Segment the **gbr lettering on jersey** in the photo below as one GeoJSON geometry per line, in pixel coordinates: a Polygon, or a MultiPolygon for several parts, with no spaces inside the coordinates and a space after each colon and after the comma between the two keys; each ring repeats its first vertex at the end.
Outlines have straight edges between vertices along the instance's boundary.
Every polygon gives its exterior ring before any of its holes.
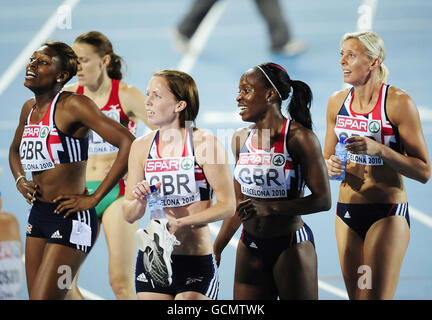
{"type": "Polygon", "coordinates": [[[24,171],[28,172],[48,170],[54,168],[54,163],[49,153],[47,140],[50,132],[50,127],[37,124],[33,125],[30,124],[25,126],[20,146],[20,155],[21,161],[24,171]]]}
{"type": "Polygon", "coordinates": [[[287,196],[287,188],[284,170],[293,168],[287,162],[284,154],[278,153],[240,153],[239,158],[236,165],[235,172],[236,179],[240,182],[242,193],[250,197],[267,198],[278,198],[287,196]],[[285,167],[287,163],[289,167],[285,167]]]}
{"type": "Polygon", "coordinates": [[[200,193],[196,186],[194,167],[195,161],[194,156],[188,156],[184,157],[162,158],[151,159],[147,159],[145,169],[146,180],[152,185],[154,185],[158,182],[162,183],[160,190],[162,197],[162,205],[165,207],[174,207],[183,206],[200,200],[200,193]]]}
{"type": "Polygon", "coordinates": [[[88,159],[88,138],[76,138],[66,134],[58,129],[55,123],[54,115],[55,115],[56,104],[62,91],[59,91],[54,98],[45,113],[42,119],[37,123],[32,123],[31,118],[36,105],[30,111],[25,124],[21,140],[19,152],[22,166],[26,172],[42,171],[55,168],[55,164],[70,163],[84,161],[88,159]]]}
{"type": "Polygon", "coordinates": [[[269,149],[262,149],[254,146],[252,140],[256,129],[253,129],[249,134],[242,148],[234,170],[234,177],[240,184],[242,193],[247,196],[257,198],[283,198],[287,197],[290,190],[303,190],[304,186],[304,182],[301,176],[301,171],[298,164],[294,163],[286,147],[286,138],[288,134],[291,121],[286,119],[282,131],[274,145],[269,149]]]}

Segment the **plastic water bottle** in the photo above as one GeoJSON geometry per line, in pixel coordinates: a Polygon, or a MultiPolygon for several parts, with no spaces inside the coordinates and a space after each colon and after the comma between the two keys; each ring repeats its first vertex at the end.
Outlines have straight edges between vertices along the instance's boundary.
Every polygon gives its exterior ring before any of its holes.
{"type": "Polygon", "coordinates": [[[147,201],[148,207],[150,211],[150,219],[161,219],[166,218],[164,210],[163,211],[161,196],[159,192],[154,185],[150,185],[151,192],[152,193],[147,195],[147,201]]]}
{"type": "Polygon", "coordinates": [[[336,144],[335,151],[335,155],[338,159],[342,161],[342,165],[344,166],[344,171],[338,175],[331,178],[334,180],[343,181],[345,178],[347,159],[347,155],[348,151],[345,147],[346,143],[345,142],[346,137],[342,136],[339,138],[339,142],[336,144]]]}

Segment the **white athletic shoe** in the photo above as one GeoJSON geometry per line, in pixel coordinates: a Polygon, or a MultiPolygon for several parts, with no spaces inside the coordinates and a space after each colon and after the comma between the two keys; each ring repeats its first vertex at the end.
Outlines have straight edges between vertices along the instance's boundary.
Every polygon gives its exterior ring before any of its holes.
{"type": "Polygon", "coordinates": [[[142,229],[138,229],[135,234],[136,245],[139,250],[144,251],[145,251],[146,247],[152,246],[151,245],[151,243],[153,240],[147,232],[146,230],[142,229]]]}
{"type": "Polygon", "coordinates": [[[169,286],[172,282],[171,254],[173,250],[174,245],[179,245],[180,243],[173,234],[170,233],[167,228],[168,219],[150,219],[149,223],[146,228],[140,235],[142,252],[144,252],[143,257],[144,268],[152,278],[156,282],[163,286],[169,286]]]}

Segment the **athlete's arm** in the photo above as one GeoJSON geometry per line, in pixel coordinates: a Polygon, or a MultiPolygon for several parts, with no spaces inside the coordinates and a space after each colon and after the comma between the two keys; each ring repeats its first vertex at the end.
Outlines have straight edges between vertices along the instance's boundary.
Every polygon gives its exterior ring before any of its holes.
{"type": "Polygon", "coordinates": [[[127,171],[127,163],[130,147],[134,139],[133,135],[125,128],[117,122],[104,115],[93,101],[86,96],[73,94],[67,97],[64,102],[67,106],[64,110],[65,116],[71,122],[94,131],[111,144],[119,148],[116,159],[113,164],[110,170],[100,185],[92,195],[62,195],[53,200],[55,202],[62,201],[55,210],[56,214],[66,210],[65,216],[73,212],[85,210],[93,207],[97,205],[127,171]]]}
{"type": "Polygon", "coordinates": [[[336,145],[338,141],[338,138],[334,132],[334,128],[336,124],[336,120],[337,114],[346,96],[346,91],[340,91],[334,93],[329,99],[327,107],[326,116],[326,130],[324,148],[323,156],[326,164],[327,170],[329,176],[336,176],[343,172],[344,168],[341,162],[334,154],[336,145]]]}
{"type": "Polygon", "coordinates": [[[125,83],[121,83],[119,91],[119,98],[122,106],[126,114],[134,121],[140,120],[144,122],[146,126],[153,130],[157,128],[148,122],[147,113],[145,105],[146,97],[140,90],[133,86],[129,85],[125,83]]]}
{"type": "Polygon", "coordinates": [[[148,137],[150,134],[134,141],[130,151],[128,163],[128,173],[129,173],[127,181],[125,195],[122,206],[123,208],[123,215],[126,221],[133,223],[144,216],[147,202],[144,192],[150,193],[148,184],[144,179],[145,160],[147,157],[149,146],[148,137]],[[139,190],[135,190],[138,186],[139,190]]]}
{"type": "MultiPolygon", "coordinates": [[[[237,231],[240,226],[242,222],[238,214],[234,214],[233,216],[224,220],[221,228],[215,240],[213,247],[216,262],[219,267],[220,264],[221,256],[222,252],[237,231]]],[[[244,129],[237,130],[233,136],[231,145],[232,151],[235,157],[235,161],[237,162],[241,148],[241,147],[246,139],[248,132],[247,128],[242,128],[244,129]]],[[[234,179],[233,180],[234,190],[235,194],[236,204],[236,209],[240,202],[244,200],[244,196],[241,192],[241,188],[239,183],[234,179]]]]}
{"type": "Polygon", "coordinates": [[[351,143],[347,145],[347,149],[353,153],[362,153],[381,156],[385,163],[401,174],[409,178],[425,183],[430,179],[430,160],[427,146],[422,129],[419,114],[416,106],[413,100],[403,91],[394,87],[390,87],[390,91],[387,100],[387,113],[390,120],[398,129],[406,155],[398,152],[385,145],[365,137],[352,137],[346,140],[351,143]]]}
{"type": "Polygon", "coordinates": [[[176,229],[192,225],[203,225],[212,222],[225,219],[232,216],[235,211],[235,202],[234,191],[232,183],[232,177],[227,154],[222,144],[213,135],[200,132],[203,136],[199,145],[196,145],[195,153],[197,161],[202,168],[208,182],[214,191],[217,202],[215,204],[199,213],[176,219],[176,224],[170,223],[170,232],[174,233],[176,229]]]}
{"type": "Polygon", "coordinates": [[[16,182],[19,177],[19,180],[16,184],[17,189],[24,197],[29,204],[36,200],[35,196],[37,193],[39,188],[33,181],[29,181],[25,178],[26,176],[22,166],[20,155],[20,146],[25,124],[26,120],[31,109],[35,102],[34,99],[30,99],[24,104],[22,108],[18,125],[16,129],[14,137],[9,150],[9,163],[12,174],[16,182]]]}

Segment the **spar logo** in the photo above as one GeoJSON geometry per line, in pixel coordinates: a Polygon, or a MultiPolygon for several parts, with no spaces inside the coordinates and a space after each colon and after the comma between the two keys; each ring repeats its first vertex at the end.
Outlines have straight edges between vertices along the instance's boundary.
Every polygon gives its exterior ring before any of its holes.
{"type": "Polygon", "coordinates": [[[181,168],[184,170],[188,170],[192,168],[194,164],[192,160],[193,159],[188,158],[184,158],[181,163],[181,168]]]}
{"type": "Polygon", "coordinates": [[[278,166],[283,166],[285,163],[285,157],[281,154],[275,154],[272,161],[273,165],[278,166]]]}
{"type": "Polygon", "coordinates": [[[270,154],[261,154],[242,153],[239,157],[238,164],[241,165],[270,165],[271,163],[272,155],[270,154]]]}
{"type": "Polygon", "coordinates": [[[370,122],[368,128],[369,126],[369,131],[372,133],[378,133],[380,130],[380,125],[379,121],[374,120],[370,122]]]}
{"type": "Polygon", "coordinates": [[[272,165],[280,167],[281,166],[285,165],[286,161],[286,160],[283,154],[260,154],[246,153],[242,153],[239,157],[238,164],[241,165],[259,165],[268,166],[272,165]]]}
{"type": "Polygon", "coordinates": [[[49,132],[50,132],[49,127],[45,126],[41,128],[40,135],[41,138],[46,138],[48,136],[49,132]]]}
{"type": "Polygon", "coordinates": [[[36,126],[29,125],[25,127],[23,134],[23,138],[44,138],[49,135],[50,130],[48,126],[45,126],[41,127],[36,125],[36,126]]]}
{"type": "Polygon", "coordinates": [[[368,120],[366,119],[361,119],[338,115],[337,118],[336,128],[346,129],[359,132],[363,132],[367,133],[368,131],[368,120]]]}
{"type": "Polygon", "coordinates": [[[146,163],[146,172],[157,172],[174,171],[178,171],[180,167],[180,163],[179,159],[148,159],[146,163]]]}

